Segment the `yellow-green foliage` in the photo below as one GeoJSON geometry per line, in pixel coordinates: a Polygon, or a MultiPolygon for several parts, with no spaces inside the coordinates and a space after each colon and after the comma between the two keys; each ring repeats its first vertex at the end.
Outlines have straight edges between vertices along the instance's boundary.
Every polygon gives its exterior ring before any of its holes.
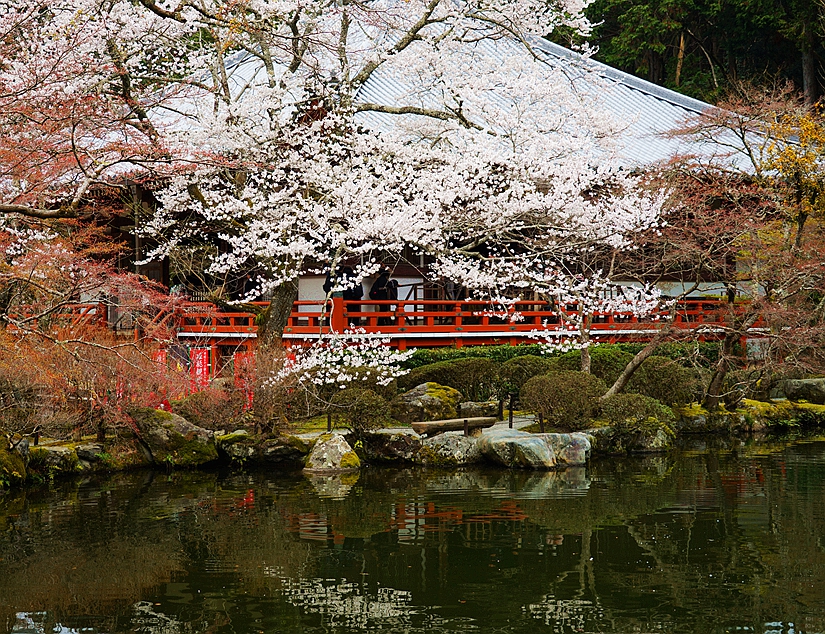
{"type": "Polygon", "coordinates": [[[4,449],[0,449],[0,488],[7,487],[17,486],[23,483],[26,478],[26,469],[21,456],[16,453],[4,449]]]}
{"type": "Polygon", "coordinates": [[[768,402],[745,399],[737,410],[731,411],[721,407],[712,413],[697,403],[672,408],[677,417],[683,421],[695,421],[702,417],[706,422],[703,427],[692,426],[693,431],[710,431],[741,428],[750,429],[759,429],[773,427],[818,427],[825,426],[825,405],[788,401],[768,402]]]}
{"type": "Polygon", "coordinates": [[[806,427],[814,427],[825,426],[825,405],[801,402],[782,401],[770,403],[745,399],[741,410],[750,416],[762,418],[767,424],[782,425],[790,425],[806,427]]]}
{"type": "Polygon", "coordinates": [[[353,451],[349,451],[342,456],[340,464],[342,469],[359,469],[361,466],[361,462],[357,454],[353,451]]]}

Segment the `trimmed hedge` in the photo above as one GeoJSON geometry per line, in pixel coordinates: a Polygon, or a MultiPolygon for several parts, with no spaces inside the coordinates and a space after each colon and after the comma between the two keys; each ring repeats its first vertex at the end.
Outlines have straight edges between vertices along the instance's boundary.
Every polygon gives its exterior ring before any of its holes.
{"type": "Polygon", "coordinates": [[[431,382],[451,387],[461,392],[465,399],[472,401],[481,401],[489,399],[495,388],[496,365],[490,358],[468,358],[438,362],[416,368],[406,375],[397,379],[399,388],[407,391],[418,385],[431,382]]]}
{"type": "MultiPolygon", "coordinates": [[[[603,344],[595,346],[590,349],[591,365],[591,373],[601,379],[609,386],[613,384],[634,356],[613,344],[603,344]]],[[[581,357],[579,351],[571,351],[552,359],[556,369],[567,371],[581,371],[581,357]]]]}
{"type": "MultiPolygon", "coordinates": [[[[564,356],[558,353],[549,352],[543,344],[521,344],[513,346],[507,344],[490,346],[466,346],[459,348],[450,347],[419,349],[403,364],[405,368],[412,369],[438,362],[469,358],[487,358],[498,363],[503,363],[511,359],[526,355],[530,355],[551,358],[564,356]]],[[[691,365],[697,365],[701,367],[710,367],[715,364],[719,357],[719,344],[715,342],[703,342],[699,343],[666,343],[657,348],[657,356],[663,356],[678,361],[689,360],[691,365]]],[[[620,344],[598,344],[591,349],[591,354],[596,350],[604,348],[618,350],[635,356],[645,344],[622,343],[620,344]]]]}
{"type": "Polygon", "coordinates": [[[555,368],[554,359],[532,355],[524,355],[509,360],[500,366],[495,381],[495,390],[499,398],[504,398],[511,393],[518,393],[526,382],[533,377],[547,373],[555,368]]]}
{"type": "Polygon", "coordinates": [[[412,369],[441,362],[473,358],[480,358],[489,359],[498,364],[502,364],[511,359],[525,355],[544,356],[545,347],[540,344],[520,344],[515,346],[507,345],[479,346],[467,346],[459,348],[435,348],[419,349],[402,365],[406,368],[412,369]]]}
{"type": "Polygon", "coordinates": [[[605,399],[601,404],[601,417],[614,426],[632,426],[637,423],[641,423],[653,419],[661,424],[672,425],[675,421],[675,416],[671,409],[657,400],[640,394],[618,394],[605,399]]]}
{"type": "Polygon", "coordinates": [[[701,377],[697,371],[683,366],[671,359],[662,356],[654,355],[645,360],[631,378],[624,392],[641,394],[657,400],[667,405],[687,404],[697,399],[697,394],[702,392],[704,385],[701,377]]]}
{"type": "Polygon", "coordinates": [[[555,373],[533,377],[523,385],[520,395],[520,402],[526,408],[536,414],[541,414],[551,426],[566,431],[576,431],[587,428],[599,407],[598,399],[607,391],[607,387],[603,381],[594,375],[575,371],[561,371],[555,373]]]}
{"type": "MultiPolygon", "coordinates": [[[[659,346],[656,351],[656,356],[666,357],[674,361],[687,362],[691,365],[708,368],[712,367],[719,359],[720,344],[716,342],[693,342],[689,343],[666,343],[659,346]]],[[[609,344],[611,346],[635,356],[639,351],[643,349],[645,344],[639,343],[623,343],[619,344],[609,344]]]]}

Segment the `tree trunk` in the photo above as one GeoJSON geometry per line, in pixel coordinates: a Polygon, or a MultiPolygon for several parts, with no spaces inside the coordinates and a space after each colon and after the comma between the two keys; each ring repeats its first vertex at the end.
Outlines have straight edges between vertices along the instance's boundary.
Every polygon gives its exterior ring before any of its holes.
{"type": "Polygon", "coordinates": [[[677,63],[675,74],[675,83],[676,87],[680,87],[680,82],[682,69],[685,53],[685,36],[683,31],[680,35],[680,43],[678,52],[677,63]]]}
{"type": "Polygon", "coordinates": [[[813,25],[806,25],[803,35],[804,39],[801,52],[804,101],[806,106],[812,106],[816,103],[819,96],[819,89],[816,71],[816,61],[814,53],[815,43],[813,30],[813,25]]]}
{"type": "Polygon", "coordinates": [[[584,314],[583,306],[580,303],[579,308],[582,318],[580,328],[580,343],[584,346],[580,349],[581,371],[588,374],[591,372],[591,359],[589,346],[590,336],[590,329],[592,325],[592,316],[584,314]]]}
{"type": "Polygon", "coordinates": [[[754,310],[742,323],[739,328],[733,330],[727,334],[723,342],[720,358],[715,368],[707,389],[703,405],[708,411],[714,411],[718,408],[723,396],[722,391],[724,380],[730,368],[730,358],[734,345],[747,333],[749,328],[755,323],[759,316],[758,312],[754,310]]]}
{"type": "Polygon", "coordinates": [[[257,342],[259,347],[269,347],[279,344],[298,296],[298,281],[294,280],[285,283],[278,287],[275,291],[269,305],[256,316],[257,332],[257,342]]]}
{"type": "Polygon", "coordinates": [[[646,359],[652,356],[662,342],[664,336],[657,336],[635,355],[631,361],[625,368],[621,374],[607,392],[599,400],[603,400],[621,392],[626,386],[630,379],[646,359]]]}

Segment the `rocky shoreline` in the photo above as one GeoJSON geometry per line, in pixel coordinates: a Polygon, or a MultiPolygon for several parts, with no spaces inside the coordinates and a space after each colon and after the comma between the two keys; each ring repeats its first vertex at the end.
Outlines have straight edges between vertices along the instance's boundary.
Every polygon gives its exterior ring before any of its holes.
{"type": "Polygon", "coordinates": [[[786,401],[768,402],[746,401],[735,411],[721,410],[712,414],[695,405],[677,410],[677,420],[672,428],[655,424],[641,425],[629,431],[603,426],[573,433],[538,433],[510,428],[502,422],[473,437],[466,437],[460,432],[446,432],[424,439],[407,428],[390,429],[357,436],[345,431],[264,438],[243,430],[220,434],[197,426],[173,413],[143,408],[130,411],[135,426],[128,432],[102,443],[93,441],[71,442],[46,441],[33,447],[26,438],[11,449],[0,450],[0,486],[9,488],[69,475],[119,471],[145,467],[170,469],[193,468],[222,463],[238,468],[253,467],[275,470],[304,470],[308,473],[352,472],[366,465],[411,465],[449,467],[485,464],[504,468],[558,470],[583,466],[593,457],[632,453],[659,453],[671,450],[678,436],[717,435],[723,432],[746,437],[794,427],[825,428],[825,405],[786,401]]]}

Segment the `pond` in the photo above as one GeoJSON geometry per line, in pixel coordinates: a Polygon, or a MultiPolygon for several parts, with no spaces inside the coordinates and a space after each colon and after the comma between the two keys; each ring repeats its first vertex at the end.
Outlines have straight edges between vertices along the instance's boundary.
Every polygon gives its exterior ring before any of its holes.
{"type": "Polygon", "coordinates": [[[825,632],[825,441],[804,442],[684,452],[666,456],[595,461],[590,467],[557,474],[492,470],[365,469],[358,475],[308,479],[298,474],[195,472],[137,472],[105,478],[61,482],[0,497],[0,627],[10,632],[282,632],[286,633],[423,632],[825,632]]]}

